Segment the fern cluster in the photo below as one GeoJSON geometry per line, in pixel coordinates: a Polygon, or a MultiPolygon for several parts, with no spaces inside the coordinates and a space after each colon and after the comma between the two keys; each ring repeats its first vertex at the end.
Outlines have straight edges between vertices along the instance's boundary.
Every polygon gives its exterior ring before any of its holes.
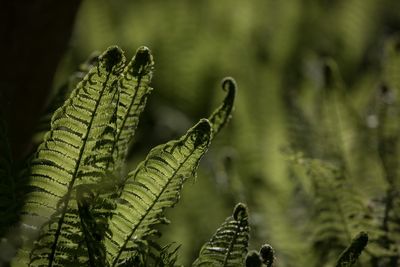
{"type": "MultiPolygon", "coordinates": [[[[164,210],[178,203],[183,185],[191,177],[195,176],[199,162],[208,149],[210,143],[230,119],[236,92],[236,84],[232,78],[226,78],[221,85],[227,92],[224,101],[208,118],[203,118],[180,138],[153,148],[145,159],[133,171],[126,171],[124,165],[130,145],[148,97],[152,90],[150,86],[154,65],[152,55],[146,47],[139,48],[131,61],[127,64],[123,52],[117,47],[111,47],[102,54],[91,59],[75,76],[84,76],[78,84],[75,79],[66,84],[50,105],[48,111],[53,115],[44,115],[35,139],[43,139],[21,173],[15,173],[8,152],[2,156],[0,174],[3,182],[1,195],[4,199],[1,220],[2,248],[9,251],[1,256],[2,263],[20,266],[176,266],[178,246],[161,244],[156,240],[161,234],[156,226],[168,222],[164,210]],[[17,186],[17,181],[24,181],[25,187],[17,186]],[[19,210],[15,217],[10,209],[19,210]]],[[[314,231],[314,244],[319,247],[321,262],[329,260],[331,255],[336,258],[339,250],[343,252],[337,260],[337,266],[353,266],[368,242],[368,235],[361,230],[369,229],[370,223],[353,225],[361,205],[350,190],[339,190],[351,186],[346,180],[343,173],[325,163],[300,158],[296,160],[307,169],[316,192],[331,192],[317,197],[317,220],[320,227],[314,231]],[[347,199],[348,203],[342,204],[342,199],[347,199]],[[351,241],[356,232],[361,233],[351,241]]],[[[275,261],[274,251],[270,245],[263,245],[259,251],[248,252],[250,227],[248,210],[245,204],[240,203],[235,206],[232,216],[228,217],[207,243],[202,248],[192,266],[242,266],[251,267],[272,266],[275,261]]],[[[1,126],[1,148],[7,151],[6,132],[1,126]]]]}
{"type": "MultiPolygon", "coordinates": [[[[50,126],[38,127],[38,137],[45,136],[32,156],[25,171],[29,180],[24,191],[24,203],[19,216],[19,223],[10,228],[17,220],[2,215],[2,246],[11,249],[18,248],[15,257],[8,255],[2,257],[3,262],[11,261],[13,266],[134,266],[173,265],[175,252],[167,250],[170,246],[162,247],[153,240],[159,234],[155,225],[168,222],[163,214],[166,208],[174,206],[179,201],[179,193],[185,181],[195,175],[199,161],[207,150],[212,139],[228,121],[232,111],[236,88],[235,82],[229,78],[224,80],[223,89],[227,90],[227,95],[221,106],[207,119],[202,119],[181,138],[153,148],[146,159],[133,171],[125,172],[123,165],[141,113],[152,90],[150,86],[154,64],[150,51],[144,47],[139,48],[131,61],[126,65],[123,52],[118,47],[112,47],[93,60],[79,73],[85,77],[78,83],[72,81],[61,90],[49,107],[49,112],[55,111],[53,115],[43,116],[42,125],[51,118],[50,126]],[[10,236],[17,234],[20,238],[16,240],[10,236]],[[47,127],[47,133],[42,134],[47,127]]],[[[226,243],[230,235],[235,236],[221,255],[233,255],[234,260],[243,262],[247,246],[246,237],[239,248],[235,246],[237,233],[248,234],[248,229],[241,226],[242,221],[247,221],[246,209],[241,205],[235,212],[233,222],[241,222],[233,234],[215,238],[226,243]],[[235,254],[236,249],[242,251],[240,255],[235,254]]],[[[5,154],[1,162],[1,177],[5,184],[10,184],[11,188],[3,187],[2,197],[16,196],[17,190],[6,180],[15,178],[11,173],[11,164],[5,154]]],[[[2,147],[6,148],[5,130],[1,127],[2,147]]],[[[5,199],[4,204],[19,202],[14,199],[5,199]]],[[[5,214],[14,214],[5,208],[5,214]]],[[[204,257],[200,255],[199,262],[204,257]]]]}
{"type": "MultiPolygon", "coordinates": [[[[4,200],[4,215],[1,222],[3,239],[2,247],[11,250],[10,254],[2,255],[2,263],[11,262],[11,266],[175,266],[178,248],[172,245],[162,246],[155,240],[160,234],[155,225],[168,222],[164,215],[164,210],[175,205],[178,201],[183,184],[189,178],[194,176],[199,162],[213,139],[230,119],[236,91],[235,82],[229,77],[221,84],[227,94],[222,104],[206,119],[202,119],[181,138],[156,147],[150,151],[146,159],[130,172],[125,171],[123,164],[148,96],[152,90],[150,85],[154,63],[149,50],[144,47],[139,48],[131,62],[126,64],[123,52],[118,47],[111,47],[101,55],[93,58],[73,77],[84,76],[78,84],[75,78],[63,86],[50,105],[38,128],[36,140],[43,139],[21,175],[14,175],[9,155],[5,153],[1,163],[1,177],[4,182],[2,197],[13,196],[13,198],[4,200]],[[21,200],[15,199],[20,190],[13,184],[19,179],[28,181],[21,200]],[[10,217],[12,207],[7,203],[23,203],[20,214],[10,217]]],[[[271,247],[263,246],[260,252],[247,255],[249,238],[248,210],[244,204],[238,204],[233,212],[201,250],[194,266],[260,266],[264,263],[268,266],[272,265],[274,255],[271,247]],[[254,264],[254,255],[261,260],[254,264]]],[[[1,130],[2,150],[7,151],[6,134],[3,126],[1,130]]]]}

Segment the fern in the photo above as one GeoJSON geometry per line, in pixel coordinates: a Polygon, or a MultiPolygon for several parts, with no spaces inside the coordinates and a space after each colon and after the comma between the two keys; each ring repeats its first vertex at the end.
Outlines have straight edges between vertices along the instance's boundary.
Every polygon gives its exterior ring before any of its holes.
{"type": "MultiPolygon", "coordinates": [[[[177,198],[179,190],[183,182],[187,179],[182,179],[182,173],[189,173],[187,167],[192,168],[191,172],[195,172],[194,171],[197,165],[190,162],[190,158],[184,159],[189,161],[184,163],[180,168],[178,172],[176,169],[176,173],[171,173],[169,179],[171,179],[171,181],[167,180],[164,182],[168,182],[168,188],[164,189],[167,190],[164,192],[156,199],[157,203],[154,203],[154,207],[150,207],[151,209],[155,209],[158,214],[152,214],[153,211],[149,210],[147,214],[142,214],[147,217],[142,219],[143,221],[138,220],[140,224],[146,225],[147,230],[142,230],[140,225],[136,226],[137,229],[133,229],[131,235],[135,235],[137,240],[139,240],[139,242],[143,242],[148,234],[146,231],[149,231],[149,233],[155,233],[151,231],[152,225],[147,222],[155,219],[152,217],[159,217],[162,210],[167,207],[173,206],[178,199],[171,199],[171,202],[162,203],[162,209],[158,206],[160,201],[163,199],[163,194],[172,194],[168,191],[170,186],[174,186],[175,188],[171,187],[173,188],[177,198]],[[171,182],[175,180],[179,184],[173,185],[175,184],[171,182]],[[140,232],[144,232],[144,236],[140,236],[140,232]]],[[[226,78],[222,83],[222,88],[228,92],[223,102],[213,113],[209,118],[210,122],[212,122],[210,131],[210,135],[212,132],[212,136],[209,136],[210,140],[218,134],[222,128],[229,120],[233,109],[233,104],[235,96],[236,90],[236,84],[232,78],[226,78]]],[[[140,170],[136,170],[135,173],[131,173],[122,185],[123,185],[124,190],[127,183],[131,180],[135,182],[137,178],[135,177],[139,177],[138,184],[136,186],[140,185],[141,181],[146,175],[146,171],[141,174],[136,174],[140,170]]],[[[155,159],[149,159],[152,157],[156,158],[159,157],[157,150],[163,151],[167,148],[157,148],[151,152],[148,159],[149,161],[155,159]]],[[[144,188],[140,186],[138,188],[133,187],[128,195],[134,193],[137,188],[141,192],[144,188]]],[[[201,153],[205,153],[206,147],[203,147],[197,155],[197,157],[201,156],[201,153]]],[[[152,188],[157,188],[163,185],[158,181],[157,186],[152,188]]],[[[141,244],[133,244],[136,250],[141,244]]],[[[189,136],[181,138],[186,140],[190,140],[189,136]]],[[[123,201],[130,204],[127,205],[133,205],[135,208],[135,202],[131,203],[123,201]]],[[[173,144],[166,144],[165,147],[173,146],[173,144]]],[[[189,157],[196,157],[196,153],[195,153],[189,157]]],[[[193,149],[199,149],[197,144],[193,149]]],[[[157,168],[152,168],[153,173],[157,168]]],[[[160,221],[155,220],[154,224],[160,221]]],[[[193,134],[198,131],[193,130],[193,134]]],[[[147,166],[146,162],[142,165],[147,166]]],[[[158,253],[163,254],[163,252],[161,251],[158,253]]],[[[180,141],[176,141],[177,143],[182,142],[180,141]]],[[[200,127],[199,125],[200,129],[205,126],[200,127]]],[[[179,146],[177,149],[179,152],[179,146]]],[[[116,240],[113,237],[112,240],[116,240]]],[[[163,163],[168,163],[167,161],[163,163]]],[[[142,168],[141,166],[137,168],[142,168]]],[[[153,192],[148,192],[151,194],[153,192]]],[[[116,212],[118,215],[118,210],[116,212]]],[[[122,206],[120,207],[127,208],[122,206]]],[[[123,194],[121,197],[123,198],[123,194]]]]}
{"type": "Polygon", "coordinates": [[[227,94],[222,104],[213,112],[209,118],[209,120],[212,126],[213,131],[213,137],[215,137],[225,125],[229,120],[233,111],[235,98],[237,87],[236,83],[233,79],[228,77],[222,81],[222,86],[223,90],[227,91],[227,94]]]}
{"type": "MultiPolygon", "coordinates": [[[[44,142],[40,145],[31,165],[30,183],[31,189],[28,195],[23,214],[23,225],[27,225],[31,228],[39,230],[39,237],[35,243],[29,257],[29,264],[47,264],[51,267],[55,264],[64,264],[76,255],[81,236],[79,230],[77,206],[75,196],[75,189],[78,184],[95,183],[104,171],[106,162],[111,159],[106,155],[114,135],[113,128],[109,126],[114,118],[114,112],[116,104],[117,84],[125,60],[121,50],[114,47],[107,50],[100,58],[97,67],[90,70],[83,80],[79,83],[69,99],[52,115],[51,130],[46,134],[44,142]]],[[[83,255],[81,259],[76,257],[77,262],[85,262],[83,255]]]]}
{"type": "MultiPolygon", "coordinates": [[[[143,266],[151,265],[156,266],[173,265],[176,261],[176,249],[171,251],[169,246],[160,246],[151,239],[159,232],[154,228],[157,224],[168,222],[163,214],[165,208],[174,206],[179,199],[179,194],[184,182],[195,174],[199,161],[207,150],[212,138],[217,135],[230,118],[236,91],[236,84],[232,78],[225,79],[221,85],[227,94],[223,102],[208,119],[203,119],[179,139],[154,148],[140,165],[125,178],[121,178],[121,168],[148,96],[152,89],[150,83],[154,64],[149,50],[144,47],[139,48],[131,62],[125,66],[125,58],[120,48],[112,47],[95,60],[96,66],[83,72],[87,74],[70,94],[68,86],[58,95],[49,107],[49,112],[65,98],[65,102],[53,114],[50,127],[30,163],[30,177],[27,199],[23,208],[20,228],[24,243],[12,264],[35,266],[127,266],[133,264],[143,266]]],[[[235,250],[247,251],[248,228],[246,207],[238,204],[233,217],[239,230],[233,238],[226,262],[235,261],[235,250]],[[243,247],[237,248],[234,242],[239,242],[243,247]]],[[[46,115],[41,122],[47,121],[46,115]]]]}
{"type": "Polygon", "coordinates": [[[162,221],[161,217],[164,209],[172,206],[178,201],[180,189],[187,178],[193,175],[202,156],[206,151],[210,142],[211,136],[211,126],[208,120],[202,120],[195,126],[189,130],[187,134],[177,141],[173,141],[155,148],[150,152],[146,160],[139,165],[137,169],[129,174],[118,204],[114,214],[110,221],[110,236],[106,240],[106,244],[108,255],[108,259],[112,267],[127,261],[138,246],[135,241],[141,241],[153,233],[152,227],[162,221]]]}
{"type": "Polygon", "coordinates": [[[127,65],[123,73],[123,77],[119,81],[119,88],[120,90],[117,111],[117,125],[115,141],[111,151],[112,155],[115,151],[117,153],[116,162],[120,164],[124,162],[131,141],[135,133],[139,120],[139,116],[143,110],[146,104],[147,98],[152,89],[150,86],[154,64],[152,56],[148,48],[144,47],[140,47],[136,52],[136,54],[132,61],[127,65]]]}
{"type": "Polygon", "coordinates": [[[225,222],[221,226],[213,236],[201,249],[199,256],[193,264],[193,266],[221,266],[225,267],[232,266],[242,266],[244,263],[248,245],[249,231],[247,207],[244,204],[238,203],[234,209],[232,216],[227,218],[225,222]]]}

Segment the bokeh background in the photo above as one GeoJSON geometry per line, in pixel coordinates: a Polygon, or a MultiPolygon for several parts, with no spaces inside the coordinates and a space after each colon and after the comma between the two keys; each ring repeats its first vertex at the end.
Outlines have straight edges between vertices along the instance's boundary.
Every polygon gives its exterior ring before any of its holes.
{"type": "Polygon", "coordinates": [[[309,179],[293,172],[291,160],[297,152],[312,158],[335,158],[338,150],[352,167],[364,193],[378,196],[385,188],[374,135],[378,122],[374,109],[374,104],[383,81],[390,80],[394,88],[400,84],[400,72],[394,63],[387,68],[385,64],[399,54],[400,46],[397,40],[400,29],[400,1],[394,0],[246,0],[191,1],[187,0],[117,0],[84,0],[79,9],[68,48],[57,70],[54,80],[54,92],[93,51],[103,51],[110,45],[119,45],[130,58],[139,46],[144,45],[152,50],[156,64],[153,84],[154,90],[143,113],[132,149],[129,168],[133,168],[152,147],[181,135],[200,118],[208,116],[225,97],[219,82],[226,76],[234,76],[239,88],[232,120],[216,139],[207,155],[202,161],[196,180],[186,184],[179,205],[167,212],[172,224],[162,228],[164,243],[174,242],[181,245],[178,262],[187,265],[196,257],[201,246],[230,213],[237,202],[247,203],[250,213],[251,233],[250,248],[258,249],[262,243],[269,243],[276,249],[279,266],[309,266],[313,253],[308,242],[313,206],[309,179]],[[361,139],[359,133],[368,133],[372,139],[361,139]],[[362,186],[369,179],[374,180],[373,186],[362,186]],[[340,92],[332,96],[331,91],[340,92]]]}

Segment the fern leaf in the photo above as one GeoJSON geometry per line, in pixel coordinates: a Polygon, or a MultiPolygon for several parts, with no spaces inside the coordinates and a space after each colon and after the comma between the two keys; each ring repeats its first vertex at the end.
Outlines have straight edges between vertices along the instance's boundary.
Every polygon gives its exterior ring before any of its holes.
{"type": "Polygon", "coordinates": [[[349,267],[354,265],[364,249],[367,245],[368,241],[368,234],[364,232],[360,232],[352,241],[350,245],[343,252],[340,256],[337,262],[336,267],[349,267]]]}
{"type": "Polygon", "coordinates": [[[179,193],[183,184],[188,177],[194,175],[199,161],[209,146],[211,135],[211,126],[208,120],[202,120],[192,128],[180,139],[154,148],[149,154],[146,160],[139,165],[136,170],[130,173],[114,214],[110,221],[110,234],[106,241],[107,255],[112,267],[123,263],[129,259],[138,247],[137,241],[141,242],[153,233],[153,226],[164,221],[162,215],[165,208],[171,207],[179,200],[179,193]]]}
{"type": "Polygon", "coordinates": [[[247,207],[243,204],[239,203],[236,206],[231,217],[229,216],[213,236],[201,249],[199,256],[193,264],[193,266],[217,266],[230,267],[243,266],[247,252],[249,233],[248,218],[247,207]]]}
{"type": "Polygon", "coordinates": [[[151,93],[152,89],[149,85],[151,81],[154,64],[152,56],[149,49],[146,47],[140,47],[131,62],[126,66],[119,84],[120,91],[117,115],[117,127],[116,142],[112,149],[112,153],[117,152],[116,162],[123,163],[128,151],[128,146],[134,135],[139,121],[139,116],[145,107],[148,95],[151,93]]]}
{"type": "Polygon", "coordinates": [[[213,112],[209,118],[210,123],[211,121],[213,132],[213,136],[215,137],[226,124],[230,120],[236,93],[237,89],[237,85],[233,78],[227,77],[222,82],[222,87],[227,93],[227,94],[221,106],[220,106],[213,112]]]}
{"type": "Polygon", "coordinates": [[[76,264],[86,264],[88,258],[87,253],[81,248],[78,252],[84,255],[74,255],[77,251],[82,238],[79,226],[78,208],[76,201],[76,186],[80,184],[96,183],[103,175],[108,161],[112,160],[109,151],[113,142],[115,134],[112,121],[116,121],[115,117],[117,86],[125,61],[122,51],[116,47],[110,47],[100,58],[97,67],[92,68],[71,94],[70,98],[55,113],[52,118],[51,129],[46,135],[44,142],[40,145],[31,165],[30,185],[31,189],[23,213],[23,229],[30,229],[39,230],[40,234],[29,256],[31,265],[69,265],[72,260],[76,264]]]}

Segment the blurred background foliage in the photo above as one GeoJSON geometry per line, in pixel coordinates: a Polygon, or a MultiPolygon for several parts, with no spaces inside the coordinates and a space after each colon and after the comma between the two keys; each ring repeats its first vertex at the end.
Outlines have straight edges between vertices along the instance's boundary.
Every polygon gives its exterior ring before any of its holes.
{"type": "Polygon", "coordinates": [[[313,235],[318,215],[318,179],[330,176],[348,177],[366,209],[373,209],[376,202],[383,198],[391,184],[387,177],[387,170],[392,171],[397,162],[385,164],[385,155],[396,155],[396,148],[387,153],[387,135],[398,136],[400,127],[392,121],[399,118],[396,96],[400,89],[400,47],[397,35],[400,31],[400,0],[294,0],[288,1],[266,0],[229,1],[141,0],[85,0],[79,11],[70,47],[59,68],[55,81],[55,89],[94,51],[101,51],[114,43],[133,54],[138,46],[146,45],[153,51],[156,63],[152,94],[140,123],[137,136],[133,145],[131,161],[135,163],[143,158],[150,148],[180,135],[199,118],[207,116],[224,97],[219,83],[224,76],[234,76],[239,87],[233,118],[228,126],[215,141],[202,163],[195,183],[188,184],[184,189],[181,201],[169,214],[172,224],[162,229],[165,243],[173,241],[180,245],[180,263],[187,265],[196,257],[201,245],[206,241],[239,201],[249,204],[252,231],[251,248],[257,248],[266,241],[276,249],[278,266],[312,266],[311,261],[318,265],[317,249],[321,244],[313,235]],[[324,169],[324,164],[333,165],[334,174],[324,169]],[[381,124],[382,115],[392,123],[381,124]]]}

